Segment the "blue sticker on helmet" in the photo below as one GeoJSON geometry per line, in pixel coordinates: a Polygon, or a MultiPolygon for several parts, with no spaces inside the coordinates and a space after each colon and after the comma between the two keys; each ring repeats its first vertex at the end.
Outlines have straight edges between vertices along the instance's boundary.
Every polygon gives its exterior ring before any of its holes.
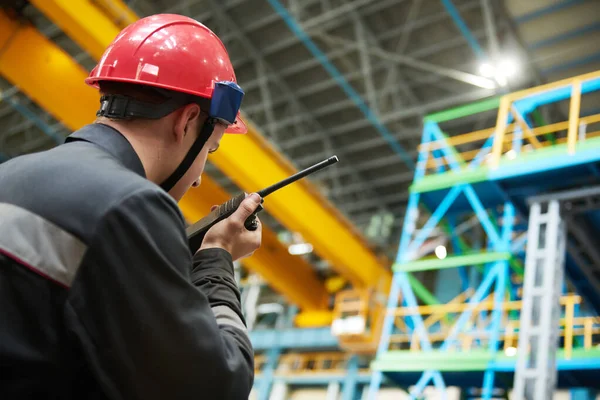
{"type": "Polygon", "coordinates": [[[210,108],[210,116],[220,120],[230,125],[234,123],[240,108],[244,96],[244,92],[239,85],[234,82],[223,81],[225,82],[217,82],[214,88],[210,108]]]}

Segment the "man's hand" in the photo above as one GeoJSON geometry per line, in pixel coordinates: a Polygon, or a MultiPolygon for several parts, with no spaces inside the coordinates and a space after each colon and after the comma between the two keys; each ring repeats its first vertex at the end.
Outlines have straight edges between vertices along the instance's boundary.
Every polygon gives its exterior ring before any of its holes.
{"type": "Polygon", "coordinates": [[[261,246],[262,230],[262,226],[257,217],[258,229],[254,231],[249,231],[244,227],[244,223],[249,216],[253,213],[260,204],[260,197],[254,193],[246,197],[246,198],[232,215],[216,224],[208,230],[203,240],[200,250],[210,248],[222,248],[230,253],[234,261],[251,255],[261,246]]]}

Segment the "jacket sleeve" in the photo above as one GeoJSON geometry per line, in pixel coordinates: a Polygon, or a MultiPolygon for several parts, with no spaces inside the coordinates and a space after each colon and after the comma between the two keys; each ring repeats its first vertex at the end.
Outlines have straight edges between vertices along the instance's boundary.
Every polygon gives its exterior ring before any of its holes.
{"type": "Polygon", "coordinates": [[[239,293],[234,280],[231,256],[223,249],[208,249],[195,254],[193,261],[188,249],[183,220],[176,204],[163,192],[147,190],[131,195],[110,210],[99,224],[70,291],[65,311],[66,322],[88,364],[108,396],[113,399],[181,399],[186,398],[247,399],[253,383],[253,353],[241,311],[239,293]]]}

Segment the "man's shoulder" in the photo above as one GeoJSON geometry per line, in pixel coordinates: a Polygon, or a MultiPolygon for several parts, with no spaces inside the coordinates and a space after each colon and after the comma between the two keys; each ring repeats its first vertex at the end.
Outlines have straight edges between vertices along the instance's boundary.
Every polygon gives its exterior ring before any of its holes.
{"type": "Polygon", "coordinates": [[[59,148],[46,152],[21,157],[0,168],[0,182],[7,190],[0,192],[0,203],[5,202],[24,208],[50,221],[86,241],[90,239],[97,225],[107,214],[134,198],[141,204],[147,202],[155,205],[159,203],[171,208],[177,206],[174,200],[158,186],[140,175],[126,168],[115,159],[102,151],[84,145],[77,151],[65,151],[59,148]]]}

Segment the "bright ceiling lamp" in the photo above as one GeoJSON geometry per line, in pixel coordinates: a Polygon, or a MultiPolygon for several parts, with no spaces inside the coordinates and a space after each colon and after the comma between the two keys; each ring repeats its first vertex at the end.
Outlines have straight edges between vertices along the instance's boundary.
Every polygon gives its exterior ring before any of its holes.
{"type": "Polygon", "coordinates": [[[489,78],[494,76],[495,68],[490,63],[486,62],[483,63],[479,65],[479,74],[484,77],[489,78]]]}
{"type": "Polygon", "coordinates": [[[479,65],[479,73],[482,77],[489,78],[493,78],[497,82],[498,86],[503,87],[507,85],[509,80],[517,75],[519,69],[517,61],[515,59],[507,57],[499,60],[499,61],[494,63],[484,62],[479,65]]]}
{"type": "Polygon", "coordinates": [[[292,255],[303,255],[311,253],[313,251],[313,247],[311,244],[307,243],[296,243],[298,244],[293,244],[288,247],[288,252],[292,255]]]}
{"type": "Polygon", "coordinates": [[[445,246],[441,245],[440,245],[435,248],[434,252],[437,257],[437,258],[442,260],[446,258],[447,254],[447,250],[445,246]]]}

